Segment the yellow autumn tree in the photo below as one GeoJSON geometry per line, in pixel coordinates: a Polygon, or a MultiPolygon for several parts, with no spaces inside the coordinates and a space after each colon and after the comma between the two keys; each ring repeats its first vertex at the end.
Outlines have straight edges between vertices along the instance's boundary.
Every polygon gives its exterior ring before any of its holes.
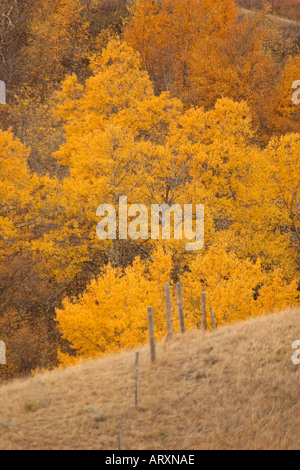
{"type": "Polygon", "coordinates": [[[0,245],[0,258],[2,262],[9,256],[23,250],[25,246],[33,236],[32,231],[43,221],[42,211],[45,207],[44,200],[46,192],[46,186],[49,182],[48,178],[40,178],[35,174],[31,173],[28,166],[29,149],[24,146],[18,139],[16,139],[11,131],[0,131],[0,224],[1,228],[0,245]]]}
{"type": "Polygon", "coordinates": [[[286,251],[286,258],[287,262],[292,255],[295,262],[290,264],[290,268],[294,267],[295,271],[299,269],[300,259],[299,255],[300,249],[300,153],[300,134],[290,134],[279,138],[275,138],[271,140],[266,150],[270,163],[270,171],[275,204],[277,211],[277,215],[278,225],[281,231],[285,233],[289,241],[289,245],[286,251]]]}
{"type": "Polygon", "coordinates": [[[213,245],[205,254],[200,253],[193,261],[189,267],[189,271],[182,277],[182,281],[184,289],[185,305],[187,324],[190,328],[200,328],[201,322],[201,294],[204,290],[207,294],[208,306],[213,308],[217,324],[220,326],[229,323],[245,320],[251,317],[285,309],[299,304],[299,294],[296,281],[286,282],[280,269],[276,269],[272,272],[265,272],[259,259],[255,263],[250,259],[241,259],[223,243],[213,245]]]}
{"type": "Polygon", "coordinates": [[[226,239],[230,247],[241,259],[249,257],[253,259],[261,258],[265,267],[271,269],[275,266],[281,266],[287,274],[291,275],[295,267],[293,259],[295,252],[289,248],[290,244],[289,235],[281,230],[278,219],[277,199],[274,195],[270,164],[271,158],[267,151],[263,151],[253,143],[255,139],[250,109],[245,102],[238,103],[228,99],[217,100],[214,110],[205,111],[201,108],[188,110],[178,121],[180,129],[176,134],[181,146],[174,151],[180,158],[182,152],[189,168],[188,172],[190,179],[184,190],[182,199],[195,203],[201,203],[205,205],[206,222],[205,241],[207,245],[226,239]]]}
{"type": "Polygon", "coordinates": [[[45,175],[48,173],[59,178],[64,174],[64,170],[53,157],[53,153],[58,150],[63,141],[63,137],[61,129],[61,120],[55,113],[57,105],[55,95],[51,94],[41,102],[40,98],[32,95],[31,90],[23,90],[21,96],[16,96],[14,104],[10,109],[10,117],[13,121],[14,125],[14,133],[21,138],[25,145],[31,149],[30,154],[30,168],[40,175],[45,175]]]}
{"type": "Polygon", "coordinates": [[[280,40],[266,22],[263,13],[257,13],[238,22],[233,23],[225,36],[219,35],[212,41],[209,37],[204,41],[195,44],[191,51],[189,67],[190,71],[190,81],[196,94],[195,103],[210,107],[219,97],[226,97],[237,101],[246,100],[251,110],[253,122],[263,136],[267,139],[272,130],[271,114],[274,97],[273,89],[276,83],[277,71],[271,51],[275,41],[280,40]]]}
{"type": "Polygon", "coordinates": [[[297,91],[293,88],[294,84],[300,81],[300,53],[290,57],[289,57],[282,71],[278,80],[278,83],[275,89],[274,109],[271,115],[274,130],[277,133],[283,134],[289,132],[299,132],[300,128],[300,104],[293,102],[292,95],[297,91]]]}
{"type": "Polygon", "coordinates": [[[66,165],[70,176],[64,179],[59,187],[60,199],[56,227],[35,244],[35,249],[47,253],[47,271],[59,276],[72,278],[80,270],[83,262],[99,262],[99,269],[108,258],[117,266],[120,261],[120,242],[100,242],[96,235],[96,228],[99,220],[96,216],[97,207],[102,204],[113,204],[117,207],[120,196],[127,196],[129,203],[143,203],[145,190],[151,179],[149,163],[163,157],[165,152],[161,144],[172,123],[181,112],[181,104],[176,100],[170,99],[167,93],[155,96],[148,74],[140,69],[140,58],[130,47],[115,40],[110,43],[100,56],[95,56],[92,61],[93,76],[87,80],[85,86],[80,84],[75,76],[68,77],[63,84],[59,98],[61,102],[58,112],[65,122],[65,142],[55,156],[59,164],[66,165]]]}
{"type": "MultiPolygon", "coordinates": [[[[57,310],[57,320],[64,338],[68,340],[72,348],[76,351],[77,357],[88,358],[106,353],[113,352],[125,347],[136,347],[144,343],[148,334],[148,325],[147,306],[151,305],[155,313],[155,332],[157,339],[165,334],[164,283],[170,280],[172,268],[172,257],[170,252],[159,248],[153,254],[151,261],[143,261],[138,257],[133,264],[124,270],[108,265],[100,276],[92,281],[85,292],[77,302],[70,299],[64,300],[62,309],[57,310]]],[[[72,356],[60,352],[59,356],[62,363],[67,364],[73,361],[72,356]]]]}
{"type": "Polygon", "coordinates": [[[79,0],[40,0],[36,5],[31,17],[27,42],[24,46],[21,56],[21,60],[28,65],[24,69],[23,81],[25,88],[29,87],[33,96],[38,96],[45,99],[49,93],[55,89],[66,75],[79,67],[88,56],[88,36],[87,23],[82,20],[81,13],[83,8],[79,0]]]}
{"type": "Polygon", "coordinates": [[[231,0],[164,0],[160,2],[153,2],[149,0],[138,0],[131,9],[131,16],[125,28],[125,39],[132,47],[140,52],[144,66],[159,91],[167,90],[181,99],[186,106],[195,105],[211,108],[219,98],[226,97],[236,100],[246,100],[251,109],[253,119],[260,132],[260,138],[264,143],[272,132],[272,116],[278,72],[275,58],[277,45],[283,43],[282,35],[268,22],[267,9],[242,18],[239,15],[236,3],[231,0]]]}
{"type": "Polygon", "coordinates": [[[164,0],[160,2],[154,2],[150,0],[138,0],[131,9],[131,17],[125,29],[125,40],[133,47],[140,52],[144,67],[149,73],[154,82],[160,91],[167,90],[178,96],[184,101],[191,101],[194,92],[190,86],[190,65],[189,60],[195,44],[201,45],[208,37],[213,43],[219,37],[224,37],[226,33],[237,17],[237,8],[233,0],[164,0]]]}
{"type": "MultiPolygon", "coordinates": [[[[109,265],[99,277],[93,280],[79,300],[64,299],[63,308],[57,310],[57,321],[63,336],[74,350],[72,355],[59,351],[60,364],[70,365],[80,358],[85,359],[112,352],[125,348],[137,347],[148,340],[148,329],[147,306],[152,304],[155,315],[155,335],[158,340],[166,334],[164,283],[170,281],[173,268],[171,252],[159,248],[153,254],[151,261],[143,261],[138,257],[132,265],[123,270],[109,265]]],[[[287,282],[279,268],[267,273],[263,268],[259,260],[241,259],[227,247],[225,242],[210,247],[205,253],[199,253],[190,264],[188,270],[180,279],[183,285],[185,321],[188,329],[201,328],[201,294],[204,290],[207,294],[208,308],[212,306],[218,326],[245,320],[249,318],[299,305],[299,294],[296,281],[287,282]]],[[[175,306],[175,286],[171,284],[173,303],[174,327],[178,332],[177,312],[175,306]]]]}
{"type": "MultiPolygon", "coordinates": [[[[96,236],[97,217],[96,210],[101,203],[113,204],[117,208],[120,196],[128,196],[128,204],[205,204],[206,218],[206,244],[225,237],[234,251],[241,257],[261,258],[266,268],[271,269],[277,265],[290,277],[295,271],[294,252],[288,234],[278,223],[279,213],[273,186],[271,158],[267,150],[263,151],[253,143],[255,136],[250,109],[245,102],[238,103],[228,99],[218,100],[213,109],[193,108],[183,112],[181,102],[172,99],[165,93],[155,96],[148,74],[140,69],[140,57],[128,45],[113,40],[100,56],[94,56],[92,63],[94,74],[83,87],[73,75],[65,80],[60,97],[59,115],[65,120],[66,141],[55,156],[59,163],[67,166],[70,174],[59,187],[60,194],[59,227],[46,234],[43,239],[36,242],[36,248],[46,254],[47,269],[59,277],[74,277],[84,264],[92,260],[100,267],[109,258],[115,266],[132,260],[143,246],[136,243],[110,242],[99,241],[96,236]]],[[[178,259],[186,259],[184,243],[171,240],[174,254],[178,259]]]]}

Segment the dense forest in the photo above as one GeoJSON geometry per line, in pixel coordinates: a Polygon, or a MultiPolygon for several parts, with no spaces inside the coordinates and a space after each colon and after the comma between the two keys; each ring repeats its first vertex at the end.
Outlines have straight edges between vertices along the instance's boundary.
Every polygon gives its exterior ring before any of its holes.
{"type": "MultiPolygon", "coordinates": [[[[188,328],[198,328],[201,291],[205,288],[219,326],[300,304],[300,106],[292,100],[293,84],[300,79],[300,34],[294,24],[283,29],[269,16],[282,14],[282,2],[238,1],[245,8],[259,7],[248,15],[242,14],[234,0],[20,0],[0,0],[0,79],[6,83],[8,104],[0,106],[0,336],[7,346],[7,366],[0,369],[0,380],[72,363],[79,357],[87,358],[143,343],[147,334],[147,305],[152,305],[157,316],[156,336],[164,336],[164,283],[182,280],[188,328]],[[106,203],[117,205],[120,197],[126,195],[130,204],[205,204],[205,247],[197,253],[186,251],[184,240],[153,241],[131,240],[100,241],[96,235],[98,205],[106,203]]],[[[300,18],[298,2],[287,2],[286,16],[295,21],[300,18]]]]}

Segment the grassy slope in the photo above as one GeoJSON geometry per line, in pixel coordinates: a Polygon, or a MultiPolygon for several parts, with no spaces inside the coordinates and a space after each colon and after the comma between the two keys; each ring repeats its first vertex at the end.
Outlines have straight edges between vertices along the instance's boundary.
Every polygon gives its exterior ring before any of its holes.
{"type": "MultiPolygon", "coordinates": [[[[299,21],[300,19],[300,4],[299,0],[277,0],[277,4],[273,10],[275,16],[285,18],[292,20],[299,21]]],[[[260,8],[261,4],[262,4],[262,0],[252,0],[252,4],[251,8],[254,9],[260,8]]],[[[243,8],[249,8],[249,3],[244,0],[236,0],[236,3],[243,8]]],[[[272,6],[272,2],[268,2],[271,4],[272,6]]]]}
{"type": "MultiPolygon", "coordinates": [[[[295,27],[299,26],[299,21],[290,19],[288,18],[277,16],[268,13],[267,18],[273,22],[279,27],[286,28],[291,27],[295,27]]],[[[239,10],[242,15],[247,15],[256,13],[255,12],[255,10],[251,10],[241,7],[239,10]]]]}
{"type": "Polygon", "coordinates": [[[222,329],[216,333],[204,335],[198,331],[191,332],[184,337],[177,336],[169,343],[162,342],[158,346],[158,360],[156,365],[150,366],[148,346],[141,349],[141,403],[139,411],[134,408],[134,352],[126,352],[86,363],[66,370],[49,373],[24,381],[18,381],[0,387],[0,449],[116,449],[118,427],[122,425],[124,449],[250,449],[274,448],[279,449],[300,449],[300,366],[294,366],[291,361],[292,343],[300,338],[300,310],[265,317],[222,329]]]}

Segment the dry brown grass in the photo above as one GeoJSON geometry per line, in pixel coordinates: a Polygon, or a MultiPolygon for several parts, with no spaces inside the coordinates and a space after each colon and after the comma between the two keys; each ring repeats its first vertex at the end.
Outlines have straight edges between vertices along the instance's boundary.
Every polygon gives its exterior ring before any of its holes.
{"type": "Polygon", "coordinates": [[[266,3],[271,8],[271,12],[275,15],[293,20],[298,21],[300,20],[300,0],[236,0],[237,4],[247,9],[262,9],[266,3]]]}
{"type": "Polygon", "coordinates": [[[141,402],[139,410],[135,410],[134,401],[135,376],[134,372],[135,352],[126,352],[90,362],[62,371],[56,371],[24,381],[18,381],[0,387],[0,449],[116,449],[119,425],[123,427],[123,445],[126,450],[141,449],[159,450],[234,449],[300,449],[300,366],[294,366],[291,361],[292,343],[300,338],[300,310],[265,317],[222,329],[216,333],[204,335],[196,330],[183,337],[177,336],[169,343],[162,342],[158,346],[158,363],[151,367],[148,347],[141,348],[141,402]]]}
{"type": "MultiPolygon", "coordinates": [[[[284,17],[277,16],[272,14],[266,14],[267,18],[271,21],[277,26],[283,28],[295,27],[299,26],[299,20],[294,20],[284,17]]],[[[249,15],[253,15],[255,12],[255,10],[251,10],[244,8],[240,8],[239,11],[242,16],[249,15]]]]}
{"type": "MultiPolygon", "coordinates": [[[[300,4],[299,7],[299,16],[279,15],[269,14],[266,16],[269,22],[269,24],[281,31],[284,37],[288,39],[289,38],[294,42],[298,43],[300,35],[300,4]]],[[[253,10],[241,7],[239,10],[241,17],[252,15],[256,12],[253,10]]]]}

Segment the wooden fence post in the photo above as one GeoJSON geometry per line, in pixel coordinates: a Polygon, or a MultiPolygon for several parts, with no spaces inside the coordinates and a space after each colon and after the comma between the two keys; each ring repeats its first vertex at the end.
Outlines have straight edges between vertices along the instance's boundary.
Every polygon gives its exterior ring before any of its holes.
{"type": "Polygon", "coordinates": [[[152,307],[150,306],[148,309],[149,329],[150,344],[151,354],[151,360],[153,364],[156,360],[156,349],[155,345],[154,326],[154,316],[152,307]]]}
{"type": "Polygon", "coordinates": [[[165,285],[165,289],[166,309],[167,329],[167,339],[171,339],[173,335],[173,331],[172,312],[171,296],[170,289],[170,285],[171,284],[167,283],[165,285]]]}
{"type": "Polygon", "coordinates": [[[182,286],[181,282],[178,282],[177,285],[177,300],[179,316],[180,324],[180,328],[181,334],[185,334],[186,331],[185,326],[184,312],[183,307],[183,303],[182,286]]]}
{"type": "Polygon", "coordinates": [[[212,306],[210,309],[211,315],[212,325],[213,331],[216,331],[217,327],[216,328],[215,318],[212,306]]]}
{"type": "Polygon", "coordinates": [[[136,387],[135,400],[136,408],[138,408],[139,404],[139,352],[137,352],[136,355],[136,387]]]}
{"type": "Polygon", "coordinates": [[[123,428],[119,427],[118,432],[118,450],[121,451],[122,451],[122,429],[123,428]]]}
{"type": "Polygon", "coordinates": [[[204,292],[203,291],[201,296],[202,312],[202,330],[205,331],[207,330],[207,320],[206,303],[206,293],[204,292]]]}

